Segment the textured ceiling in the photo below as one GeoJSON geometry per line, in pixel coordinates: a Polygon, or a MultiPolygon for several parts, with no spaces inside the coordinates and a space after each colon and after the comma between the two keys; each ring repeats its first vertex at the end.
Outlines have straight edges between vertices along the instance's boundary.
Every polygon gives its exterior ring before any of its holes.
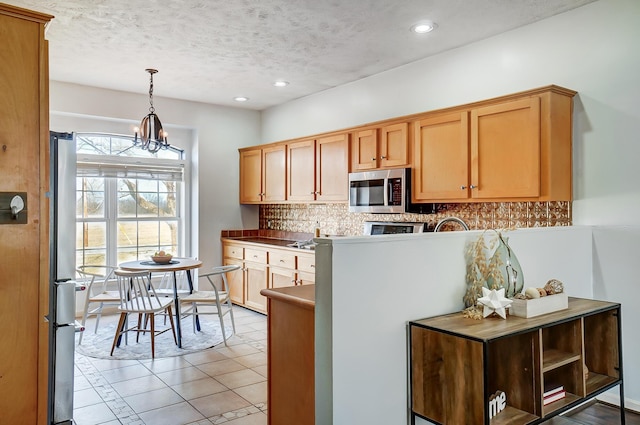
{"type": "Polygon", "coordinates": [[[46,33],[50,43],[50,78],[54,80],[147,94],[149,78],[144,68],[155,68],[160,71],[154,78],[154,95],[259,110],[375,74],[539,20],[589,3],[594,0],[143,0],[1,0],[6,3],[55,15],[46,33]],[[411,25],[425,19],[437,22],[438,28],[429,34],[417,35],[408,31],[411,25]],[[289,81],[289,86],[279,89],[271,84],[278,79],[289,81]],[[250,98],[249,102],[237,103],[233,98],[242,95],[250,98]]]}

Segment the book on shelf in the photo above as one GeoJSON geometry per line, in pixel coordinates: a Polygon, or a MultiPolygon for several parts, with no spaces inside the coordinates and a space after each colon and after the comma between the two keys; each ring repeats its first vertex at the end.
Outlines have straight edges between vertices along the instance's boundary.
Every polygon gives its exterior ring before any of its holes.
{"type": "Polygon", "coordinates": [[[563,386],[561,385],[548,385],[550,386],[545,386],[545,390],[543,394],[543,397],[547,398],[546,397],[554,394],[564,390],[563,386]]]}
{"type": "Polygon", "coordinates": [[[559,400],[565,398],[566,393],[564,390],[560,390],[560,391],[547,396],[543,398],[543,405],[547,405],[554,402],[559,400]]]}

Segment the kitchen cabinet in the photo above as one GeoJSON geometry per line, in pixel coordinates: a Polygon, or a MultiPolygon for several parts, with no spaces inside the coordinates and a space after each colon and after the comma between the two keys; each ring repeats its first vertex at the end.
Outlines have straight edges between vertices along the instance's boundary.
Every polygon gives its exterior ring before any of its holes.
{"type": "Polygon", "coordinates": [[[415,152],[413,160],[413,166],[412,183],[414,200],[439,200],[464,199],[469,196],[469,148],[468,111],[462,111],[425,118],[415,122],[415,152]]]}
{"type": "Polygon", "coordinates": [[[407,167],[409,164],[409,150],[408,123],[395,123],[380,128],[364,129],[353,133],[351,144],[351,150],[352,162],[351,167],[352,171],[360,171],[381,168],[407,167]]]}
{"type": "Polygon", "coordinates": [[[300,253],[297,257],[297,284],[302,285],[315,284],[315,253],[300,253]]]}
{"type": "Polygon", "coordinates": [[[244,263],[245,281],[245,305],[257,311],[266,312],[266,298],[260,294],[260,291],[267,288],[267,251],[262,249],[250,248],[245,248],[245,259],[244,263]]]}
{"type": "Polygon", "coordinates": [[[270,249],[268,261],[269,265],[269,271],[268,288],[275,288],[295,285],[297,281],[296,270],[296,256],[294,253],[284,250],[270,249]]]}
{"type": "Polygon", "coordinates": [[[264,290],[262,293],[268,298],[267,343],[267,371],[269,378],[267,384],[267,396],[268,400],[267,423],[271,425],[292,424],[311,425],[315,424],[315,317],[315,285],[307,285],[264,290]]]}
{"type": "Polygon", "coordinates": [[[279,202],[285,201],[286,197],[286,149],[285,145],[276,145],[258,149],[240,150],[240,204],[279,202]]]}
{"type": "Polygon", "coordinates": [[[230,296],[233,303],[259,312],[266,313],[266,298],[260,294],[261,289],[311,284],[315,283],[315,252],[291,248],[285,248],[262,243],[248,243],[241,240],[223,239],[223,264],[228,265],[240,265],[240,269],[227,274],[230,296]]]}
{"type": "Polygon", "coordinates": [[[428,114],[414,121],[413,184],[413,201],[419,202],[560,201],[572,199],[571,134],[572,98],[576,92],[555,86],[552,86],[491,101],[479,102],[471,106],[436,114],[428,114]]]}
{"type": "Polygon", "coordinates": [[[236,304],[243,305],[245,304],[244,274],[244,249],[241,245],[228,243],[224,243],[223,246],[223,265],[236,265],[240,267],[240,269],[227,273],[227,280],[229,287],[224,289],[229,291],[231,301],[236,304]]]}
{"type": "Polygon", "coordinates": [[[314,201],[316,196],[315,171],[315,139],[311,139],[294,142],[287,145],[287,199],[294,202],[307,201],[314,201]]]}
{"type": "Polygon", "coordinates": [[[54,17],[0,3],[0,150],[0,192],[26,193],[26,209],[19,213],[24,220],[0,224],[0,256],[2,260],[2,295],[0,299],[0,320],[7,325],[0,348],[0,408],[3,424],[47,424],[49,324],[44,318],[49,312],[49,201],[46,194],[49,189],[49,148],[48,43],[45,39],[45,25],[54,17]]]}
{"type": "Polygon", "coordinates": [[[287,144],[287,200],[297,202],[340,202],[348,200],[348,174],[349,170],[348,157],[348,133],[341,134],[294,142],[287,144]]]}
{"type": "Polygon", "coordinates": [[[225,242],[223,245],[224,265],[237,265],[242,267],[238,270],[227,273],[227,279],[229,286],[230,297],[233,303],[264,313],[266,312],[266,299],[260,293],[261,290],[267,288],[267,254],[266,250],[244,245],[239,243],[231,243],[225,242]]]}
{"type": "MultiPolygon", "coordinates": [[[[456,423],[493,425],[508,424],[538,424],[609,389],[619,385],[620,399],[624,401],[623,392],[620,304],[586,299],[570,298],[568,309],[528,319],[508,315],[506,320],[499,318],[487,318],[477,321],[463,317],[460,312],[409,322],[409,329],[411,414],[438,423],[456,423]],[[562,386],[566,397],[545,405],[543,394],[547,389],[562,386]],[[507,399],[504,410],[498,408],[502,392],[507,399]]],[[[619,413],[624,414],[623,402],[619,413]]]]}

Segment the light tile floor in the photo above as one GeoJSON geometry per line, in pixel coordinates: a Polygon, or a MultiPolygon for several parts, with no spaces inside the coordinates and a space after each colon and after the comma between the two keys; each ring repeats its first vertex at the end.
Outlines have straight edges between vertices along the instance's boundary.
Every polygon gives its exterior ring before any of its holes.
{"type": "MultiPolygon", "coordinates": [[[[266,425],[267,393],[266,316],[235,306],[234,311],[237,333],[228,340],[228,347],[222,343],[210,349],[182,356],[149,360],[109,360],[92,358],[76,353],[75,366],[74,419],[77,425],[182,425],[210,425],[214,424],[237,425],[266,425]]],[[[101,325],[111,321],[117,322],[116,314],[101,318],[101,325]]],[[[216,316],[202,316],[200,320],[217,320],[216,316]]],[[[86,328],[91,332],[94,322],[88,322],[86,328]]],[[[184,326],[187,332],[191,326],[184,326]]]]}

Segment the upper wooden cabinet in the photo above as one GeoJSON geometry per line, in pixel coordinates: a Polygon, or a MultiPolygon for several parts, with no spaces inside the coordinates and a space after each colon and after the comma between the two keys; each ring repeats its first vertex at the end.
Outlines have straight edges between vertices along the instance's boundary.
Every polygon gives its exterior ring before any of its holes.
{"type": "Polygon", "coordinates": [[[270,202],[278,202],[285,201],[286,197],[286,150],[284,145],[275,145],[261,149],[257,148],[240,151],[240,203],[244,204],[270,202]]]}
{"type": "Polygon", "coordinates": [[[253,150],[240,151],[240,203],[244,204],[251,203],[261,203],[263,194],[262,187],[262,149],[251,149],[253,150]]]}
{"type": "Polygon", "coordinates": [[[414,124],[415,132],[415,151],[413,161],[413,191],[415,200],[448,199],[466,198],[468,194],[469,168],[469,148],[468,111],[461,111],[417,120],[414,124]]]}
{"type": "Polygon", "coordinates": [[[354,132],[351,143],[352,171],[357,171],[381,168],[403,167],[409,165],[409,150],[408,123],[398,123],[378,128],[368,129],[354,132]]]}
{"type": "Polygon", "coordinates": [[[287,144],[287,200],[295,202],[306,201],[320,201],[324,202],[347,201],[348,197],[348,134],[339,134],[315,139],[310,139],[287,144]]]}
{"type": "Polygon", "coordinates": [[[320,138],[316,140],[315,172],[316,176],[316,187],[315,200],[324,202],[341,201],[348,201],[348,133],[320,138]]]}
{"type": "Polygon", "coordinates": [[[301,141],[287,144],[287,199],[290,201],[315,201],[315,139],[301,141]]]}
{"type": "Polygon", "coordinates": [[[572,101],[575,91],[553,85],[469,104],[397,118],[335,133],[244,149],[240,150],[240,203],[313,202],[344,202],[348,200],[348,172],[401,167],[412,168],[412,201],[418,203],[553,201],[572,201],[572,101]]]}
{"type": "Polygon", "coordinates": [[[519,97],[509,97],[468,108],[461,108],[455,111],[425,117],[414,122],[413,183],[413,200],[417,202],[560,201],[572,199],[571,130],[572,91],[553,86],[519,97]]]}

